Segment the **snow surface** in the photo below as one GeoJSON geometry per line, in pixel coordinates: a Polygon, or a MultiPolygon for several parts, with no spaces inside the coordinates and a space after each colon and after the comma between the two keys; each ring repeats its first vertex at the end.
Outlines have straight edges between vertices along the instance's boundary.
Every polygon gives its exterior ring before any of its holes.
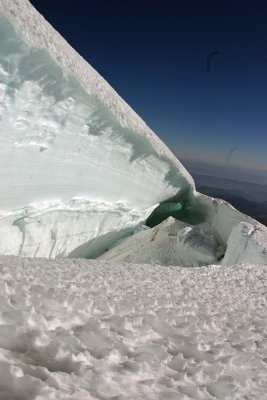
{"type": "Polygon", "coordinates": [[[141,263],[165,265],[200,266],[215,263],[224,255],[224,250],[220,244],[212,234],[208,235],[200,227],[187,224],[170,217],[152,229],[146,228],[130,237],[122,240],[108,251],[102,254],[98,259],[115,262],[128,262],[141,264],[141,263]]]}
{"type": "Polygon", "coordinates": [[[248,263],[253,262],[258,264],[267,265],[267,228],[260,226],[250,224],[248,223],[242,222],[234,227],[229,237],[228,242],[226,253],[222,261],[222,265],[233,265],[239,263],[248,263]]]}
{"type": "Polygon", "coordinates": [[[34,259],[0,256],[0,400],[48,400],[137,399],[182,400],[196,399],[267,400],[267,321],[266,317],[267,297],[267,268],[254,265],[227,267],[214,266],[189,268],[126,264],[110,264],[102,262],[76,259],[34,259]]]}
{"type": "Polygon", "coordinates": [[[233,228],[226,244],[222,240],[216,229],[209,230],[207,227],[207,222],[194,226],[170,217],[151,229],[145,226],[140,231],[113,244],[110,249],[102,254],[98,259],[115,262],[144,263],[166,265],[199,266],[215,263],[229,266],[244,263],[256,263],[262,265],[267,265],[267,228],[260,225],[243,222],[237,223],[235,227],[233,228]]]}
{"type": "Polygon", "coordinates": [[[26,0],[0,0],[0,253],[37,257],[48,256],[50,259],[0,256],[0,400],[51,400],[196,399],[267,400],[267,322],[266,318],[267,230],[259,223],[239,212],[226,202],[196,193],[193,179],[170,151],[92,67],[80,57],[26,0]],[[152,215],[159,219],[167,210],[178,215],[179,222],[169,218],[156,227],[141,227],[156,207],[164,201],[169,201],[152,215]],[[57,257],[96,257],[101,256],[117,263],[76,259],[51,259],[57,257]],[[132,264],[128,262],[170,264],[182,263],[188,267],[132,264]],[[206,267],[189,267],[209,263],[218,264],[206,267]]]}

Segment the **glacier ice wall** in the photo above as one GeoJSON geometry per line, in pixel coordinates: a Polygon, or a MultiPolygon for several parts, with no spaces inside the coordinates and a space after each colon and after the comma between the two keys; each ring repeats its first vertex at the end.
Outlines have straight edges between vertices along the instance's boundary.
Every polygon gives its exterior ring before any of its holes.
{"type": "MultiPolygon", "coordinates": [[[[192,178],[167,148],[134,112],[87,62],[81,58],[26,0],[0,0],[0,134],[1,138],[0,161],[0,177],[1,187],[0,206],[1,218],[0,227],[1,237],[0,252],[4,254],[17,254],[33,256],[51,256],[68,255],[87,242],[87,251],[83,248],[83,255],[92,256],[92,241],[99,237],[115,232],[120,236],[120,232],[129,231],[145,220],[155,206],[160,202],[192,188],[192,178]]],[[[110,234],[107,243],[115,239],[110,234]]]]}
{"type": "Polygon", "coordinates": [[[81,57],[68,44],[31,5],[27,0],[0,0],[0,182],[1,186],[0,203],[0,254],[47,257],[97,257],[118,240],[131,235],[144,223],[158,205],[164,202],[182,204],[176,217],[188,225],[197,225],[204,236],[211,237],[226,251],[225,264],[243,257],[231,251],[231,240],[244,239],[244,230],[240,224],[247,223],[262,230],[260,224],[239,212],[226,203],[197,193],[191,176],[163,143],[95,70],[81,57]]]}

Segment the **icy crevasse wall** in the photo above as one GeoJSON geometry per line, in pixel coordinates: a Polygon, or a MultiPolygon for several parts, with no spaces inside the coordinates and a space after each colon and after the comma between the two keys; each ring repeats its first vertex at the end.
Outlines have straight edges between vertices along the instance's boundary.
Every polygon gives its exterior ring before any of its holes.
{"type": "Polygon", "coordinates": [[[70,47],[67,43],[26,0],[0,0],[0,186],[0,254],[55,257],[62,256],[97,257],[121,238],[129,236],[137,227],[143,223],[159,203],[172,199],[182,203],[180,219],[188,224],[198,224],[197,232],[201,232],[205,244],[205,237],[213,237],[212,242],[227,250],[223,263],[246,261],[254,248],[253,259],[264,263],[267,256],[267,234],[246,234],[256,227],[261,230],[260,224],[235,210],[227,203],[196,193],[192,178],[171,152],[95,70],[70,47]],[[249,224],[247,231],[241,225],[244,221],[249,224]],[[246,252],[244,258],[240,252],[243,247],[246,252]]]}
{"type": "Polygon", "coordinates": [[[102,242],[106,246],[126,233],[130,232],[139,224],[144,221],[158,203],[176,195],[194,191],[192,178],[167,148],[134,112],[87,62],[81,58],[26,0],[0,0],[0,182],[1,186],[0,205],[0,253],[34,256],[66,256],[71,254],[93,256],[98,253],[102,242]]]}

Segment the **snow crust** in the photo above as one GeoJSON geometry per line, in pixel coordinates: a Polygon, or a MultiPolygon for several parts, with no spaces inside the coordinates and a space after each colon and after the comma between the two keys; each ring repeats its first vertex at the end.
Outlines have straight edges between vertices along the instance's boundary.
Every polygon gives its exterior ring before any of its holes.
{"type": "Polygon", "coordinates": [[[232,265],[244,263],[255,263],[267,266],[267,228],[251,218],[244,215],[236,210],[229,204],[218,199],[213,199],[199,195],[202,202],[212,203],[206,212],[204,221],[194,226],[170,217],[151,229],[145,226],[142,230],[118,241],[99,257],[99,259],[115,262],[127,262],[169,265],[198,266],[210,264],[232,265]]]}
{"type": "Polygon", "coordinates": [[[266,286],[267,268],[254,265],[223,267],[212,266],[197,268],[168,267],[130,264],[114,264],[85,260],[26,258],[0,256],[0,400],[35,400],[149,399],[210,400],[217,399],[242,400],[246,399],[265,400],[267,391],[267,361],[266,318],[267,296],[266,286]]]}
{"type": "Polygon", "coordinates": [[[121,241],[107,252],[101,255],[98,259],[108,261],[117,262],[144,263],[164,265],[200,266],[215,263],[224,253],[223,248],[213,235],[208,236],[206,232],[204,232],[197,226],[192,226],[170,217],[152,229],[146,228],[130,237],[121,241]]]}
{"type": "Polygon", "coordinates": [[[234,227],[229,237],[228,242],[227,250],[222,263],[224,265],[233,265],[237,263],[250,263],[252,260],[258,264],[267,265],[267,230],[265,227],[257,226],[247,223],[243,222],[238,225],[234,227]]]}
{"type": "Polygon", "coordinates": [[[40,205],[36,208],[31,207],[21,210],[20,214],[16,213],[12,213],[2,218],[2,224],[0,225],[1,249],[3,254],[19,254],[23,256],[38,257],[46,255],[53,258],[58,257],[79,257],[92,258],[96,257],[102,253],[104,249],[108,248],[119,239],[124,236],[133,233],[136,224],[141,223],[145,214],[141,214],[139,210],[134,210],[121,203],[86,202],[78,200],[72,201],[64,204],[56,203],[48,209],[45,205],[43,210],[40,205]]]}

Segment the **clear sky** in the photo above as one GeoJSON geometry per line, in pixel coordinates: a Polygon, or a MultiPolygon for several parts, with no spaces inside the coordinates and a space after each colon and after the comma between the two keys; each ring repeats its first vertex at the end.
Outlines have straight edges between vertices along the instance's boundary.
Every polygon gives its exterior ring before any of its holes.
{"type": "Polygon", "coordinates": [[[195,159],[226,165],[238,165],[267,171],[267,0],[263,1],[220,0],[216,1],[170,0],[44,0],[30,0],[37,9],[94,68],[103,76],[124,99],[166,143],[178,157],[195,159]],[[219,54],[211,55],[216,50],[219,54]],[[210,54],[209,65],[207,59],[210,54]]]}

